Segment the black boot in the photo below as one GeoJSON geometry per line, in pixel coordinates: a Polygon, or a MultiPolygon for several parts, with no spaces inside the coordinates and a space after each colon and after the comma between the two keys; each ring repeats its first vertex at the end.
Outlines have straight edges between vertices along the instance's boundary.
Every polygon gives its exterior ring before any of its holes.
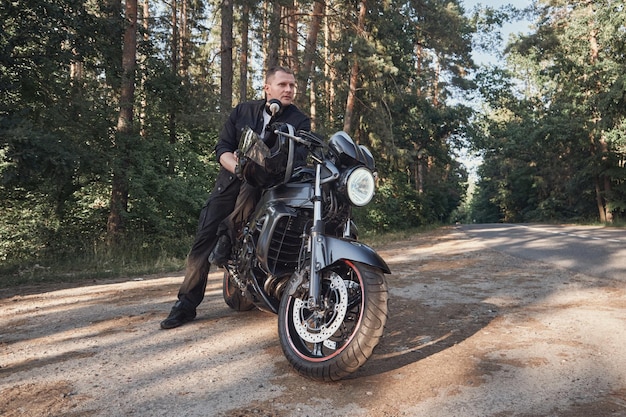
{"type": "Polygon", "coordinates": [[[224,234],[219,237],[215,247],[214,248],[209,257],[209,262],[219,267],[222,267],[227,264],[231,254],[231,250],[232,246],[230,238],[227,234],[224,234]]]}
{"type": "Polygon", "coordinates": [[[192,310],[184,307],[181,301],[177,301],[172,308],[170,313],[168,317],[159,324],[162,329],[170,329],[178,327],[186,323],[192,321],[196,317],[196,313],[195,309],[192,310]]]}

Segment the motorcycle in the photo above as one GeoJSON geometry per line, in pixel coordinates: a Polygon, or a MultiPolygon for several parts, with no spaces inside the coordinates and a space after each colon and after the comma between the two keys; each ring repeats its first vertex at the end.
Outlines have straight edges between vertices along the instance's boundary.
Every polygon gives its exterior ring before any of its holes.
{"type": "Polygon", "coordinates": [[[263,187],[263,192],[254,212],[233,243],[231,257],[224,266],[223,298],[233,310],[243,311],[258,308],[278,315],[278,334],[283,352],[294,369],[303,376],[319,381],[336,381],[356,371],[368,360],[382,337],[388,314],[388,292],[385,274],[391,273],[388,265],[373,249],[358,240],[357,230],[351,216],[352,208],[368,205],[374,195],[376,170],[372,154],[365,146],[357,145],[349,135],[342,131],[333,134],[327,142],[316,134],[309,132],[295,132],[291,125],[281,124],[274,131],[274,145],[270,147],[256,134],[249,129],[243,134],[239,154],[244,163],[243,179],[263,187]],[[295,167],[296,147],[307,149],[311,164],[295,167]]]}

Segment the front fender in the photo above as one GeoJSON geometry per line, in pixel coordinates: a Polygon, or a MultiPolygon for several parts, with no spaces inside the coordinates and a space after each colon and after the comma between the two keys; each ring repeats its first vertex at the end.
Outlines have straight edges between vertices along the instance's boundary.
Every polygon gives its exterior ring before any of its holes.
{"type": "Polygon", "coordinates": [[[324,236],[324,242],[322,250],[323,253],[324,265],[320,265],[320,270],[342,260],[348,260],[363,263],[380,269],[384,272],[389,274],[391,271],[386,263],[374,249],[363,243],[353,240],[328,236],[324,236]]]}

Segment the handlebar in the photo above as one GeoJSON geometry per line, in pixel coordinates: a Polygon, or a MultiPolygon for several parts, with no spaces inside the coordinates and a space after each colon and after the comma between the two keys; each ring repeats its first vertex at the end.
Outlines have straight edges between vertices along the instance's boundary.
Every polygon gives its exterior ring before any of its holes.
{"type": "Polygon", "coordinates": [[[319,138],[313,134],[309,132],[303,131],[299,131],[301,136],[292,135],[286,132],[276,129],[278,130],[274,130],[274,133],[288,138],[309,148],[314,146],[321,147],[327,147],[323,140],[319,138]]]}

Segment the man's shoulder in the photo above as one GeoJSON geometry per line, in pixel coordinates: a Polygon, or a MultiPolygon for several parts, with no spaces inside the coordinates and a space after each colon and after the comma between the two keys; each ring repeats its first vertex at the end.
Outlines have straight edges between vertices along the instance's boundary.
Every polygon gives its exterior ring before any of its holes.
{"type": "MultiPolygon", "coordinates": [[[[251,101],[242,102],[236,105],[230,114],[230,119],[234,122],[235,120],[246,119],[256,119],[257,116],[262,109],[264,104],[264,100],[249,100],[251,101]]],[[[252,123],[248,121],[247,123],[252,123]]]]}

